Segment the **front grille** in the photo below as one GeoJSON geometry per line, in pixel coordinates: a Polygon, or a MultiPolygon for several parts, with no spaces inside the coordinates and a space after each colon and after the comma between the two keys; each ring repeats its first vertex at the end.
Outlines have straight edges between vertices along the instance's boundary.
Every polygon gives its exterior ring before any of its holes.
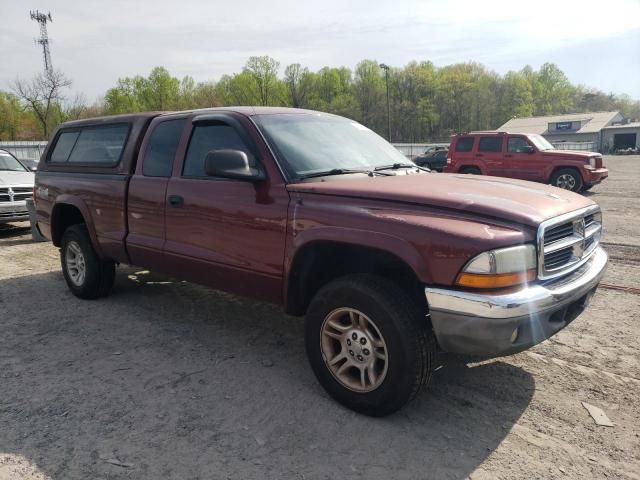
{"type": "Polygon", "coordinates": [[[602,229],[602,220],[599,207],[594,206],[543,222],[539,229],[538,238],[538,275],[541,280],[556,277],[568,273],[584,263],[595,250],[600,240],[602,229]]]}
{"type": "Polygon", "coordinates": [[[0,187],[0,203],[13,202],[23,201],[32,196],[32,187],[0,187]]]}
{"type": "Polygon", "coordinates": [[[0,212],[0,219],[5,218],[12,218],[22,216],[28,216],[28,211],[24,210],[26,211],[6,212],[0,212]]]}
{"type": "Polygon", "coordinates": [[[545,235],[545,245],[552,243],[557,240],[561,239],[573,234],[573,223],[569,222],[564,224],[548,229],[545,235]]]}
{"type": "Polygon", "coordinates": [[[572,249],[563,249],[551,253],[545,254],[545,266],[547,270],[552,270],[567,264],[570,260],[572,255],[572,249]]]}

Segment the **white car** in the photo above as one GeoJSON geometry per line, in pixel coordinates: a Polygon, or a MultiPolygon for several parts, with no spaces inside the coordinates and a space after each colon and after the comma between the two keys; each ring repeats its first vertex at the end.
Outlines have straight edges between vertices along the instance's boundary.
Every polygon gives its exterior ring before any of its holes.
{"type": "Polygon", "coordinates": [[[35,175],[23,164],[7,151],[0,150],[0,224],[12,222],[20,222],[29,220],[29,215],[26,204],[26,199],[32,196],[35,175]]]}

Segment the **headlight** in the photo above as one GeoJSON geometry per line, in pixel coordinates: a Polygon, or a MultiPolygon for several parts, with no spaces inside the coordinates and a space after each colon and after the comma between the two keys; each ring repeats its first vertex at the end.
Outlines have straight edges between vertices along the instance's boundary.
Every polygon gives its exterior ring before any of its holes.
{"type": "Polygon", "coordinates": [[[589,164],[592,168],[596,168],[596,159],[595,157],[591,157],[589,160],[589,164]]]}
{"type": "Polygon", "coordinates": [[[456,285],[471,288],[501,288],[521,284],[536,279],[536,250],[534,246],[528,244],[519,246],[497,249],[484,252],[471,259],[457,276],[456,285]]]}

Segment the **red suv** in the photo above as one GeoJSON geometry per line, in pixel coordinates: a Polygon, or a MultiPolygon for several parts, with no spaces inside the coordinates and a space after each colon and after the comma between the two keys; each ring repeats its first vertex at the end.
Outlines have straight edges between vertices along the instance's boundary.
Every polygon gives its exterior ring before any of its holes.
{"type": "Polygon", "coordinates": [[[502,132],[473,132],[455,135],[452,139],[449,150],[449,158],[443,172],[487,175],[514,178],[550,184],[557,187],[577,192],[587,190],[608,177],[608,169],[603,167],[602,157],[599,153],[591,152],[557,150],[542,135],[502,132]]]}

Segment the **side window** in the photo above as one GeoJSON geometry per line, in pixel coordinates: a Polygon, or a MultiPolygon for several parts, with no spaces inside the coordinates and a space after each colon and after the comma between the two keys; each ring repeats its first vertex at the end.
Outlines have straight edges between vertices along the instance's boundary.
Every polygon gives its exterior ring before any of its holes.
{"type": "Polygon", "coordinates": [[[118,162],[128,135],[129,127],[127,124],[120,124],[95,127],[87,127],[81,131],[69,157],[67,162],[74,163],[101,164],[113,165],[118,162]]]}
{"type": "Polygon", "coordinates": [[[503,137],[499,136],[491,136],[489,137],[480,137],[478,152],[501,152],[502,146],[503,137]]]}
{"type": "Polygon", "coordinates": [[[473,147],[474,139],[473,137],[463,137],[458,139],[456,144],[455,151],[458,152],[471,152],[473,147]]]}
{"type": "Polygon", "coordinates": [[[199,125],[194,128],[187,151],[183,169],[183,176],[188,177],[202,177],[206,176],[204,168],[204,161],[208,152],[212,150],[231,149],[242,150],[250,154],[250,151],[234,128],[224,124],[214,124],[212,125],[199,125]]]}
{"type": "Polygon", "coordinates": [[[508,141],[508,153],[527,153],[529,150],[529,144],[524,138],[520,137],[510,137],[508,141]]]}
{"type": "Polygon", "coordinates": [[[54,148],[50,156],[50,161],[58,163],[67,161],[72,150],[80,133],[79,131],[71,131],[69,132],[63,132],[59,135],[54,148]]]}
{"type": "Polygon", "coordinates": [[[171,176],[173,162],[177,149],[185,121],[184,119],[178,119],[161,122],[156,126],[151,135],[149,142],[145,151],[143,167],[143,175],[157,177],[167,177],[171,176]]]}

